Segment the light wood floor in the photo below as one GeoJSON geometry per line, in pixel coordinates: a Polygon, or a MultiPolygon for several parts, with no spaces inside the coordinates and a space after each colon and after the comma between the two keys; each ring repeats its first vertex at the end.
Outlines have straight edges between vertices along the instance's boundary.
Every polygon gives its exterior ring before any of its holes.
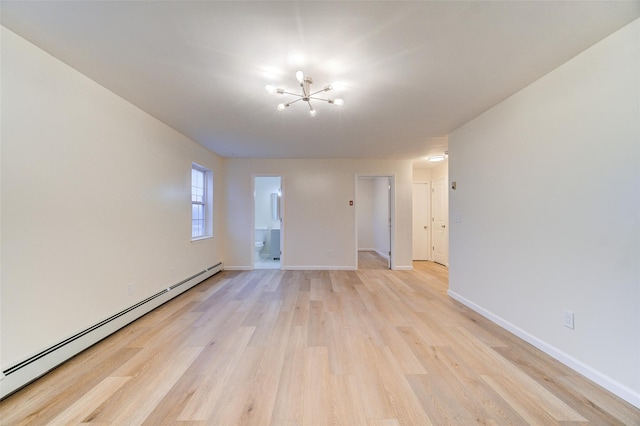
{"type": "Polygon", "coordinates": [[[415,271],[390,271],[381,266],[371,253],[362,253],[359,271],[280,271],[222,272],[89,349],[26,388],[0,402],[0,422],[4,425],[72,424],[305,425],[455,425],[486,424],[579,425],[640,424],[639,411],[447,297],[447,268],[428,262],[415,262],[415,271]]]}

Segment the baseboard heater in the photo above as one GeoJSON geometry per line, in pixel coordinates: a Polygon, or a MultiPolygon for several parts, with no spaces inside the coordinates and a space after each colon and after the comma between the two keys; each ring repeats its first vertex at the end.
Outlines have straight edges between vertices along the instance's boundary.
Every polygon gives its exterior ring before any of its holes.
{"type": "Polygon", "coordinates": [[[0,400],[6,397],[37,379],[79,353],[161,305],[217,273],[223,270],[223,263],[218,263],[145,299],[50,347],[2,371],[4,377],[0,377],[0,400]]]}

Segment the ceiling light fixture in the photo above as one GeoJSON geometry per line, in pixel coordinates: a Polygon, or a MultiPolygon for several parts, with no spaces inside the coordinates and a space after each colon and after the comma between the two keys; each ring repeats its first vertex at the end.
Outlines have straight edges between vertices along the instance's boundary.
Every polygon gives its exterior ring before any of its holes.
{"type": "Polygon", "coordinates": [[[445,159],[445,155],[444,154],[440,154],[438,155],[432,155],[427,158],[429,162],[439,162],[444,160],[445,159]]]}
{"type": "Polygon", "coordinates": [[[335,88],[330,84],[325,86],[320,90],[313,92],[312,93],[310,88],[313,83],[312,77],[304,76],[304,74],[301,70],[296,72],[296,77],[302,89],[302,94],[288,92],[283,89],[270,85],[266,85],[266,90],[271,93],[292,95],[298,98],[286,103],[280,103],[277,107],[278,111],[282,111],[291,105],[297,102],[302,101],[307,103],[309,107],[309,113],[313,118],[317,113],[311,104],[311,100],[323,101],[333,105],[342,106],[345,102],[341,99],[327,99],[314,96],[323,92],[327,92],[335,88]]]}

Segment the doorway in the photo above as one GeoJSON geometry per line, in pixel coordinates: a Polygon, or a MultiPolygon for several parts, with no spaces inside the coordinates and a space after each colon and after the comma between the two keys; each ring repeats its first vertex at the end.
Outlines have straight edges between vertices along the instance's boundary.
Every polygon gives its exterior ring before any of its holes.
{"type": "Polygon", "coordinates": [[[253,246],[252,256],[254,269],[281,269],[283,230],[283,201],[282,176],[254,176],[253,180],[254,196],[254,209],[253,246]]]}
{"type": "Polygon", "coordinates": [[[385,260],[388,269],[393,269],[394,265],[393,251],[394,230],[394,205],[393,201],[394,185],[394,176],[378,175],[365,176],[356,176],[356,262],[356,269],[358,265],[358,253],[363,252],[371,252],[385,260]]]}

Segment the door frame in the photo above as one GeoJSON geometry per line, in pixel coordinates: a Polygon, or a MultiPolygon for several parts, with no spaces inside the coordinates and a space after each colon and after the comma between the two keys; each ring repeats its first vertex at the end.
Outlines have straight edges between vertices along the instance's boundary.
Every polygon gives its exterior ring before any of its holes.
{"type": "Polygon", "coordinates": [[[251,262],[251,270],[255,269],[255,234],[254,236],[255,228],[255,182],[256,178],[267,177],[280,177],[280,190],[281,194],[280,201],[280,262],[280,270],[284,269],[284,263],[286,250],[284,245],[285,223],[285,178],[284,174],[251,174],[251,192],[252,196],[251,207],[251,240],[250,244],[251,262]]]}
{"type": "Polygon", "coordinates": [[[390,223],[389,242],[389,269],[393,270],[396,268],[395,261],[395,242],[396,228],[395,219],[396,215],[395,210],[396,205],[395,198],[395,174],[382,174],[373,173],[369,174],[355,174],[355,191],[354,198],[355,202],[354,217],[354,242],[355,249],[354,260],[355,269],[358,270],[358,218],[357,209],[359,208],[358,199],[358,187],[360,178],[389,178],[389,190],[388,195],[390,223]]]}

